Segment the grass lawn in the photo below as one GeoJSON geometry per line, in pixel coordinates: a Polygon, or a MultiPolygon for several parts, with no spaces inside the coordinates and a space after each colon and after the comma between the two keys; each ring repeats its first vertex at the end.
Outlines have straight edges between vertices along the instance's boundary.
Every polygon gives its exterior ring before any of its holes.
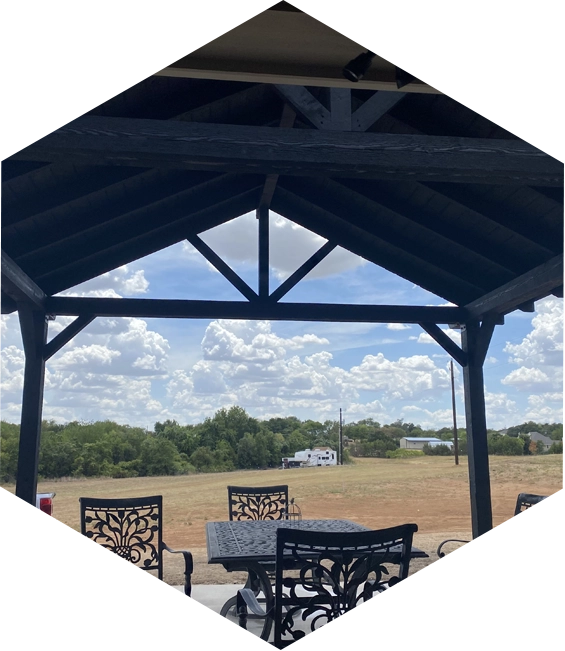
{"type": "MultiPolygon", "coordinates": [[[[456,467],[452,457],[419,457],[411,459],[356,459],[354,464],[334,467],[251,471],[167,477],[78,479],[40,482],[39,492],[55,491],[54,517],[79,532],[79,497],[129,497],[162,494],[164,503],[164,541],[175,549],[190,549],[195,555],[194,583],[232,583],[241,579],[236,574],[228,575],[222,567],[206,565],[205,522],[228,519],[227,484],[250,486],[288,484],[290,496],[296,498],[305,519],[326,518],[350,519],[375,529],[414,521],[420,527],[414,543],[429,553],[434,561],[436,544],[449,536],[469,538],[471,527],[467,460],[464,456],[456,467]]],[[[494,525],[498,525],[512,516],[518,492],[527,492],[548,495],[562,489],[563,455],[490,457],[491,483],[494,525]]],[[[179,560],[167,554],[165,580],[174,584],[182,584],[179,560]]],[[[6,490],[14,491],[13,485],[3,485],[6,490]]]]}

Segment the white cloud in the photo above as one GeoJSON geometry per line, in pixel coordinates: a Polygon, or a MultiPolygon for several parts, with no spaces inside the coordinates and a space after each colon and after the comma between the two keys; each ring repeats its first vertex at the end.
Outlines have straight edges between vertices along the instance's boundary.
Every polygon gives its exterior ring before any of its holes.
{"type": "Polygon", "coordinates": [[[402,357],[396,361],[387,360],[380,352],[377,356],[369,355],[364,358],[361,364],[351,369],[351,382],[357,389],[366,391],[385,392],[388,399],[402,400],[418,398],[425,399],[431,399],[433,395],[443,391],[449,387],[449,374],[447,370],[436,366],[435,362],[427,356],[418,355],[410,357],[402,357]]]}
{"type": "Polygon", "coordinates": [[[536,304],[537,315],[532,319],[533,330],[519,343],[515,344],[508,342],[503,351],[509,354],[509,362],[519,366],[501,380],[502,384],[524,391],[534,390],[544,392],[560,391],[562,387],[563,345],[563,304],[562,299],[548,298],[536,304]]]}
{"type": "Polygon", "coordinates": [[[386,327],[390,330],[400,331],[403,330],[411,329],[411,326],[406,324],[398,323],[388,323],[386,327]]]}
{"type": "Polygon", "coordinates": [[[541,394],[528,396],[528,407],[525,416],[525,420],[546,423],[563,422],[563,397],[562,393],[545,393],[541,394]]]}
{"type": "MultiPolygon", "coordinates": [[[[449,328],[443,329],[442,327],[441,331],[461,347],[461,336],[460,331],[454,330],[449,328]]],[[[417,343],[422,344],[432,344],[439,345],[427,332],[423,332],[419,334],[417,339],[417,343]]]]}
{"type": "MultiPolygon", "coordinates": [[[[270,262],[271,270],[280,281],[289,276],[326,242],[323,238],[271,211],[270,216],[270,262]]],[[[258,258],[258,228],[255,213],[249,213],[203,233],[202,238],[218,255],[232,265],[241,265],[256,266],[258,258]]],[[[337,274],[366,264],[365,260],[339,247],[332,252],[308,274],[307,278],[322,278],[337,274]]],[[[184,248],[191,256],[196,253],[193,247],[187,244],[184,248]]]]}
{"type": "Polygon", "coordinates": [[[63,292],[59,295],[72,296],[84,296],[107,297],[117,298],[125,296],[132,296],[146,293],[150,283],[145,279],[144,270],[138,270],[132,273],[126,264],[113,270],[63,292]]]}
{"type": "Polygon", "coordinates": [[[438,429],[444,427],[452,426],[453,422],[453,413],[450,408],[438,409],[428,409],[415,405],[409,405],[403,408],[403,412],[406,420],[415,422],[425,429],[438,429]]]}

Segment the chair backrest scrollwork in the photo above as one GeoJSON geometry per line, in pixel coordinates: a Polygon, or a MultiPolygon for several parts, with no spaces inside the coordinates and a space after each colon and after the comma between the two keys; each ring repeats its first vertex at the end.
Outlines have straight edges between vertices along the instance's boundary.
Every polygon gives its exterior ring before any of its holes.
{"type": "Polygon", "coordinates": [[[162,561],[162,496],[152,496],[139,498],[117,499],[80,498],[81,533],[144,570],[155,570],[159,579],[162,579],[163,570],[162,561]]]}
{"type": "Polygon", "coordinates": [[[275,589],[275,647],[281,648],[350,610],[362,602],[394,585],[408,576],[413,536],[417,529],[416,524],[408,524],[388,529],[350,533],[332,533],[302,530],[294,528],[280,528],[277,532],[277,547],[275,589]],[[288,568],[297,568],[292,573],[284,572],[288,568]]]}
{"type": "Polygon", "coordinates": [[[288,510],[288,485],[279,485],[277,486],[255,487],[248,487],[228,486],[229,520],[277,520],[284,519],[288,510]]]}

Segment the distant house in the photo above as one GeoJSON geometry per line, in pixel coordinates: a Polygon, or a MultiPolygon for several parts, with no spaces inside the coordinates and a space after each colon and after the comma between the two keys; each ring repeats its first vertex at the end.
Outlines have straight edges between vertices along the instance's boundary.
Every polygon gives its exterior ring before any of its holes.
{"type": "Polygon", "coordinates": [[[400,448],[419,450],[423,450],[425,443],[432,447],[439,445],[446,445],[450,447],[454,446],[452,441],[447,441],[433,437],[404,437],[399,440],[400,448]]]}
{"type": "Polygon", "coordinates": [[[544,451],[550,450],[549,449],[554,442],[554,441],[548,437],[538,432],[529,432],[527,435],[531,441],[536,442],[541,442],[544,447],[544,451]]]}
{"type": "Polygon", "coordinates": [[[337,465],[337,453],[329,447],[317,447],[312,450],[308,449],[301,451],[297,451],[292,458],[288,457],[282,459],[283,468],[304,467],[312,467],[337,465]]]}

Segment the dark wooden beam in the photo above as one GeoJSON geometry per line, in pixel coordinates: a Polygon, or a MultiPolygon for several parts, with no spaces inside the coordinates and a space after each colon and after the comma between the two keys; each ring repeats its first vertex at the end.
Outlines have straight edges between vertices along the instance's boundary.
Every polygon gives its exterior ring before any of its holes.
{"type": "Polygon", "coordinates": [[[463,369],[469,476],[471,503],[471,515],[473,539],[492,529],[492,511],[489,468],[486,414],[484,391],[483,363],[488,345],[484,345],[488,337],[488,329],[481,334],[481,328],[478,322],[468,322],[462,330],[462,347],[468,358],[468,363],[463,369]]]}
{"type": "MultiPolygon", "coordinates": [[[[43,285],[43,278],[46,273],[51,273],[72,264],[81,262],[90,256],[107,251],[113,246],[122,246],[152,232],[157,241],[162,233],[175,234],[177,242],[185,239],[187,235],[194,231],[193,224],[199,212],[232,200],[251,189],[255,197],[262,181],[261,177],[237,177],[226,175],[189,187],[184,190],[145,205],[142,201],[140,206],[129,211],[121,212],[118,205],[110,214],[115,217],[91,225],[69,236],[53,242],[28,254],[20,255],[17,259],[35,279],[43,285]]],[[[217,224],[211,223],[210,228],[217,224]]]]}
{"type": "Polygon", "coordinates": [[[15,301],[16,304],[23,303],[31,304],[36,309],[43,309],[47,297],[45,293],[3,250],[1,253],[1,269],[2,291],[15,301]]]}
{"type": "Polygon", "coordinates": [[[406,93],[400,92],[377,91],[354,112],[352,116],[352,131],[366,131],[405,97],[406,93]]]}
{"type": "Polygon", "coordinates": [[[289,105],[297,112],[304,117],[317,129],[326,129],[330,128],[331,122],[331,113],[304,86],[282,85],[275,85],[275,88],[289,105]]]}
{"type": "Polygon", "coordinates": [[[221,172],[327,176],[448,181],[460,183],[563,185],[563,164],[523,141],[414,135],[288,129],[88,116],[78,119],[14,155],[14,160],[35,160],[79,162],[102,165],[119,165],[207,170],[221,172]]]}
{"type": "MultiPolygon", "coordinates": [[[[198,187],[208,182],[216,183],[225,177],[213,175],[207,172],[168,171],[153,169],[86,195],[56,208],[40,213],[15,225],[3,229],[2,236],[14,258],[21,262],[22,266],[27,259],[37,260],[53,246],[73,248],[72,242],[84,243],[85,239],[93,240],[100,231],[117,228],[120,223],[128,220],[135,211],[160,210],[167,215],[169,207],[198,192],[198,187]]],[[[138,227],[134,221],[132,231],[138,227]]]]}
{"type": "Polygon", "coordinates": [[[351,89],[347,88],[332,88],[330,90],[330,124],[328,128],[335,131],[351,131],[352,123],[351,89]]]}
{"type": "Polygon", "coordinates": [[[10,314],[16,311],[17,305],[15,301],[8,296],[2,292],[1,297],[1,314],[10,314]]]}
{"type": "Polygon", "coordinates": [[[261,299],[267,299],[269,295],[269,275],[270,271],[269,252],[269,209],[261,205],[256,211],[258,222],[258,284],[259,290],[258,294],[261,299]]]}
{"type": "Polygon", "coordinates": [[[27,305],[19,305],[18,311],[25,354],[24,383],[23,388],[18,462],[16,478],[16,496],[35,506],[36,498],[43,400],[45,363],[43,353],[47,335],[47,322],[45,312],[33,309],[27,305]]]}
{"type": "MultiPolygon", "coordinates": [[[[279,176],[278,174],[270,174],[266,177],[263,190],[259,204],[259,209],[269,208],[276,188],[279,176]]],[[[292,128],[294,124],[296,116],[296,112],[288,104],[284,104],[283,110],[279,126],[281,128],[292,128]]]]}
{"type": "MultiPolygon", "coordinates": [[[[400,245],[393,245],[384,238],[375,235],[328,210],[323,209],[311,202],[288,191],[279,184],[273,203],[273,210],[283,216],[331,241],[338,241],[340,246],[361,257],[384,268],[393,273],[455,304],[468,302],[482,293],[476,286],[447,272],[439,264],[424,260],[416,254],[406,252],[400,245]]],[[[350,215],[354,217],[354,211],[350,210],[350,215]]]]}
{"type": "Polygon", "coordinates": [[[258,302],[242,302],[154,299],[63,297],[56,296],[49,299],[47,305],[50,314],[65,315],[123,316],[145,318],[241,319],[339,322],[402,323],[444,323],[465,322],[467,315],[463,309],[454,307],[414,306],[394,306],[280,303],[258,302]]]}
{"type": "Polygon", "coordinates": [[[226,264],[198,235],[195,234],[188,237],[187,240],[242,294],[246,298],[250,301],[258,300],[258,296],[241,277],[226,264]]]}
{"type": "Polygon", "coordinates": [[[273,302],[277,302],[295,286],[331,252],[338,246],[333,242],[327,242],[315,253],[298,269],[279,286],[269,297],[269,301],[273,302]]]}
{"type": "MultiPolygon", "coordinates": [[[[42,271],[41,282],[52,295],[106,272],[155,252],[183,240],[192,233],[200,233],[226,222],[250,211],[257,205],[258,188],[234,196],[228,200],[208,206],[203,206],[194,213],[185,212],[185,217],[172,223],[166,223],[147,230],[127,240],[112,240],[68,264],[63,260],[56,266],[52,264],[42,271]]],[[[210,203],[218,200],[212,193],[209,197],[210,203]]]]}
{"type": "MultiPolygon", "coordinates": [[[[467,187],[451,183],[432,182],[425,185],[454,202],[510,230],[540,247],[555,254],[559,252],[563,245],[562,241],[563,221],[563,208],[556,209],[554,218],[548,220],[547,215],[541,220],[533,218],[529,206],[531,199],[524,198],[510,207],[506,197],[506,193],[512,202],[512,195],[519,193],[524,194],[525,188],[516,189],[508,186],[504,195],[500,199],[496,194],[492,196],[491,187],[478,185],[467,187]],[[551,228],[552,221],[555,226],[555,230],[551,228]],[[539,228],[541,222],[544,228],[539,228]]],[[[563,189],[563,182],[555,187],[563,189]]]]}
{"type": "Polygon", "coordinates": [[[494,332],[495,327],[498,323],[495,315],[490,315],[485,318],[478,328],[471,324],[475,329],[474,360],[476,364],[484,365],[489,346],[494,332]]]}
{"type": "Polygon", "coordinates": [[[505,314],[514,310],[524,303],[533,300],[538,300],[546,296],[556,289],[563,285],[563,254],[553,258],[548,262],[520,276],[506,284],[474,301],[469,303],[465,306],[471,316],[478,320],[489,314],[505,314]]]}
{"type": "MultiPolygon", "coordinates": [[[[508,270],[467,249],[461,244],[425,226],[419,224],[359,193],[353,191],[331,179],[307,179],[295,177],[287,177],[280,181],[281,191],[287,190],[333,215],[338,219],[341,227],[337,232],[329,236],[319,233],[331,241],[339,241],[339,235],[342,230],[356,229],[362,239],[379,238],[398,251],[398,262],[402,267],[402,260],[410,256],[433,268],[441,267],[441,271],[473,288],[473,299],[514,277],[508,270]],[[480,278],[471,270],[478,267],[483,270],[480,278]]],[[[410,278],[419,285],[418,279],[410,278]]],[[[452,301],[459,304],[460,300],[452,301]]]]}
{"type": "Polygon", "coordinates": [[[467,354],[442,330],[434,323],[420,323],[420,325],[437,343],[463,367],[467,365],[467,354]]]}
{"type": "Polygon", "coordinates": [[[89,324],[96,318],[92,315],[81,315],[58,334],[44,346],[43,356],[44,362],[49,359],[89,324]]]}
{"type": "Polygon", "coordinates": [[[367,200],[383,206],[394,212],[401,217],[397,221],[404,222],[410,232],[417,228],[424,238],[427,233],[433,232],[439,235],[443,250],[458,256],[462,264],[459,252],[466,249],[486,260],[490,268],[498,268],[502,271],[510,272],[510,277],[498,284],[503,283],[535,266],[542,264],[555,255],[552,250],[545,248],[510,229],[459,203],[453,201],[425,184],[407,181],[393,182],[371,180],[341,179],[337,185],[360,194],[367,200]]]}

